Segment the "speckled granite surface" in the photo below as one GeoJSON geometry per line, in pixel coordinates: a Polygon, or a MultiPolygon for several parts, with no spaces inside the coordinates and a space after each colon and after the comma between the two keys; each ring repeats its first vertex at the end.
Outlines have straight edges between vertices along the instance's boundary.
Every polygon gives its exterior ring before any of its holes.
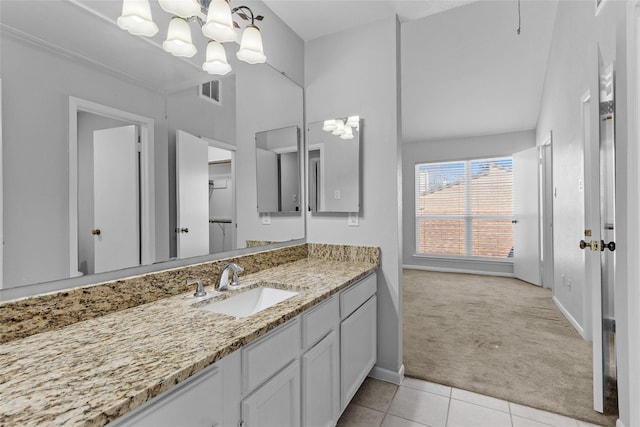
{"type": "Polygon", "coordinates": [[[148,303],[189,291],[193,286],[186,286],[187,279],[202,279],[204,286],[212,286],[218,275],[219,268],[229,262],[236,262],[243,266],[246,273],[251,273],[308,257],[307,245],[302,244],[289,247],[259,252],[234,258],[230,258],[113,281],[0,303],[0,344],[46,331],[55,329],[99,316],[148,303]]]}
{"type": "MultiPolygon", "coordinates": [[[[361,278],[377,267],[378,263],[331,260],[309,257],[241,276],[246,287],[261,281],[277,284],[282,287],[295,286],[299,294],[258,314],[242,319],[206,312],[193,306],[198,300],[191,296],[192,291],[90,319],[0,345],[0,425],[103,425],[135,408],[207,366],[255,339],[361,278]]],[[[208,290],[211,298],[213,290],[208,286],[208,290]]]]}

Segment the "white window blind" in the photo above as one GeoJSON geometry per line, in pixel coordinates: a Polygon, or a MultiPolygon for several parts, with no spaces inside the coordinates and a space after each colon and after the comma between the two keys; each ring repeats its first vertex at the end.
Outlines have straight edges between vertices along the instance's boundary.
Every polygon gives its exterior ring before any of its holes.
{"type": "Polygon", "coordinates": [[[446,255],[468,257],[508,258],[513,256],[513,171],[511,158],[494,158],[452,162],[415,164],[416,195],[416,253],[421,254],[446,255]]]}

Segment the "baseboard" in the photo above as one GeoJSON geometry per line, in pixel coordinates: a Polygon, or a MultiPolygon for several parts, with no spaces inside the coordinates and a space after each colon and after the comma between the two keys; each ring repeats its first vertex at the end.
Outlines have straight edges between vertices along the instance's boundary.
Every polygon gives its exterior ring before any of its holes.
{"type": "Polygon", "coordinates": [[[421,270],[428,271],[441,272],[460,273],[480,275],[494,276],[507,277],[516,277],[513,273],[498,272],[492,271],[488,271],[465,269],[448,268],[436,267],[431,267],[415,265],[403,265],[404,270],[405,269],[421,270]]]}
{"type": "Polygon", "coordinates": [[[616,423],[616,427],[625,427],[624,423],[619,419],[617,419],[616,423]]]}
{"type": "Polygon", "coordinates": [[[397,372],[376,366],[373,367],[368,376],[377,379],[392,383],[397,385],[401,384],[404,377],[404,365],[401,365],[401,367],[398,372],[397,372]]]}
{"type": "Polygon", "coordinates": [[[555,296],[552,299],[552,300],[558,309],[576,330],[580,335],[583,339],[587,339],[583,328],[568,311],[555,296]]]}

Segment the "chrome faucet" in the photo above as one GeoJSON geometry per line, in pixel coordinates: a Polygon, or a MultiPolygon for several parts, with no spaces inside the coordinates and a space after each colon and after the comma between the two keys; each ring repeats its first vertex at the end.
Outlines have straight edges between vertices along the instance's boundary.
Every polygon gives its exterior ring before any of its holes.
{"type": "Polygon", "coordinates": [[[197,279],[193,280],[187,280],[187,285],[197,284],[196,291],[194,294],[194,297],[201,297],[206,296],[206,292],[204,291],[204,287],[202,281],[197,279]]]}
{"type": "Polygon", "coordinates": [[[238,273],[242,273],[244,270],[242,267],[235,263],[226,264],[221,270],[217,283],[216,290],[221,291],[227,290],[229,286],[235,286],[239,285],[238,273]],[[229,268],[233,273],[232,278],[233,279],[229,280],[229,268]]]}

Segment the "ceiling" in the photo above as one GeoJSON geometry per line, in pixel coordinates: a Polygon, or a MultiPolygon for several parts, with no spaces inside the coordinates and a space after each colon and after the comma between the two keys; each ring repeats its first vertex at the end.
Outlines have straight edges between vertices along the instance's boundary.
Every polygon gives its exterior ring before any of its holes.
{"type": "Polygon", "coordinates": [[[558,1],[521,0],[522,31],[519,36],[516,31],[518,24],[517,1],[482,1],[418,20],[407,22],[402,25],[402,64],[402,120],[403,142],[410,142],[505,133],[514,131],[535,129],[537,123],[558,1]]]}
{"type": "Polygon", "coordinates": [[[362,25],[374,22],[397,14],[401,22],[421,18],[477,1],[476,0],[337,0],[262,0],[275,13],[295,32],[304,40],[307,41],[362,25]]]}
{"type": "Polygon", "coordinates": [[[404,142],[418,142],[431,140],[494,134],[534,129],[537,121],[558,0],[521,0],[521,35],[515,33],[518,26],[518,1],[512,0],[262,0],[303,39],[307,41],[377,21],[397,14],[401,22],[402,94],[402,129],[404,142]]]}

